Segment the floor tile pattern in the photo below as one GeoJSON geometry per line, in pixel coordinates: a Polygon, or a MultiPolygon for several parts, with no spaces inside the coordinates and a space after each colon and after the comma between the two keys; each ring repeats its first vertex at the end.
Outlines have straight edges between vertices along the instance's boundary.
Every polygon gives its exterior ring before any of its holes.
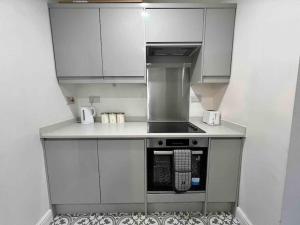
{"type": "Polygon", "coordinates": [[[241,225],[236,218],[232,219],[232,215],[226,212],[222,212],[210,214],[208,216],[204,216],[199,212],[158,212],[149,214],[147,217],[142,213],[99,213],[71,215],[69,214],[57,215],[54,219],[49,225],[232,225],[241,225]]]}

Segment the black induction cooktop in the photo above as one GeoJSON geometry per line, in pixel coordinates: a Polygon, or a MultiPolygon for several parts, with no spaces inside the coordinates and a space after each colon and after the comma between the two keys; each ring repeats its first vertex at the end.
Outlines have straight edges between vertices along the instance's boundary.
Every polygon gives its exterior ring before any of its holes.
{"type": "Polygon", "coordinates": [[[205,131],[199,128],[193,124],[189,122],[148,122],[148,133],[205,133],[205,131]]]}

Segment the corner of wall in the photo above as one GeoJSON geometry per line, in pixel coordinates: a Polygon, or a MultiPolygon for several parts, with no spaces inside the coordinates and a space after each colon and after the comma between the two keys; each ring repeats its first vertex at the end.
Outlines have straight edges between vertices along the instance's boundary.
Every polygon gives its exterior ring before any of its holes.
{"type": "Polygon", "coordinates": [[[36,224],[37,225],[49,225],[53,219],[53,214],[51,209],[48,209],[47,211],[42,217],[36,224]]]}
{"type": "Polygon", "coordinates": [[[243,210],[239,207],[237,207],[236,212],[236,217],[239,221],[241,225],[254,225],[246,215],[243,210]]]}

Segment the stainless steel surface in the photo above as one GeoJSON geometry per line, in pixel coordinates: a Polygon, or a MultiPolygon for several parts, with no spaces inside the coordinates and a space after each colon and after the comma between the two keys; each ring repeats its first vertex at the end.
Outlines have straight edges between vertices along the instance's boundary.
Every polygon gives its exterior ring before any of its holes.
{"type": "MultiPolygon", "coordinates": [[[[173,148],[179,148],[175,146],[171,146],[171,147],[166,145],[166,141],[167,139],[169,140],[172,138],[154,138],[152,139],[147,139],[147,147],[150,148],[164,148],[168,147],[173,148]]],[[[179,139],[188,139],[189,143],[187,147],[208,147],[208,138],[176,138],[179,139]]],[[[194,151],[193,152],[197,154],[199,153],[200,155],[200,151],[194,151]]],[[[182,147],[181,145],[180,147],[182,147]]],[[[161,152],[160,150],[159,152],[161,152]]]]}
{"type": "Polygon", "coordinates": [[[147,46],[147,57],[156,56],[177,56],[175,57],[181,56],[190,57],[201,48],[201,43],[148,43],[147,46]]]}
{"type": "Polygon", "coordinates": [[[173,151],[154,151],[154,155],[173,155],[173,151]]]}
{"type": "Polygon", "coordinates": [[[189,107],[190,85],[190,76],[189,78],[190,71],[186,64],[152,64],[147,67],[147,98],[148,116],[147,114],[148,121],[188,121],[189,117],[189,107]]]}

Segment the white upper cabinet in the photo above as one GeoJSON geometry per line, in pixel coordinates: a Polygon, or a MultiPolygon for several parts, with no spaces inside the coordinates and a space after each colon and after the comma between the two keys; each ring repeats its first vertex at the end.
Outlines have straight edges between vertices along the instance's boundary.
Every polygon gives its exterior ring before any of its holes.
{"type": "Polygon", "coordinates": [[[203,30],[203,22],[204,18],[203,9],[147,9],[145,21],[146,21],[146,41],[149,42],[202,42],[203,30]]]}
{"type": "Polygon", "coordinates": [[[56,72],[58,77],[97,77],[102,75],[101,49],[100,32],[99,9],[67,8],[50,8],[50,15],[54,49],[56,66],[56,72]]]}
{"type": "Polygon", "coordinates": [[[235,18],[235,8],[228,8],[226,9],[207,9],[206,16],[205,41],[203,53],[203,73],[204,79],[208,76],[230,76],[231,70],[232,49],[233,45],[233,41],[235,18]]]}
{"type": "Polygon", "coordinates": [[[101,8],[100,11],[101,31],[102,45],[103,67],[103,75],[106,77],[144,77],[146,69],[145,36],[145,28],[143,14],[143,9],[139,8],[101,8]]]}
{"type": "Polygon", "coordinates": [[[146,75],[146,43],[201,43],[201,49],[192,58],[193,65],[191,83],[228,83],[230,78],[235,17],[235,7],[227,8],[154,8],[120,7],[114,6],[104,7],[100,7],[75,6],[71,5],[65,6],[55,5],[50,8],[50,14],[53,43],[57,76],[60,82],[88,83],[107,82],[144,83],[146,75]]]}

